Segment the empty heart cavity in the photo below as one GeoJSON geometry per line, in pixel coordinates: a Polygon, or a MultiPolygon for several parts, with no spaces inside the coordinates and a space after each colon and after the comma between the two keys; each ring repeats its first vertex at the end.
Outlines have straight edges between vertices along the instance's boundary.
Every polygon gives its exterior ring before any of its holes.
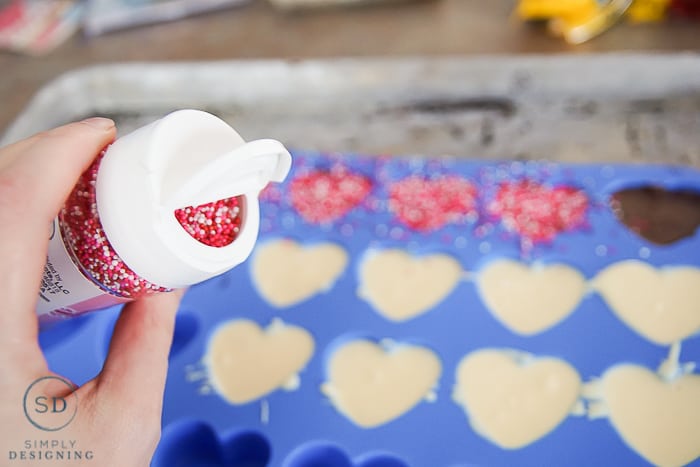
{"type": "Polygon", "coordinates": [[[373,453],[364,455],[353,461],[340,446],[326,442],[317,441],[307,443],[295,449],[285,460],[283,464],[284,467],[408,467],[408,465],[400,459],[390,454],[380,453],[373,453]]]}
{"type": "Polygon", "coordinates": [[[429,311],[449,295],[459,282],[463,273],[460,263],[451,257],[444,254],[434,254],[419,256],[413,256],[404,251],[396,249],[369,251],[360,265],[358,295],[371,304],[376,311],[391,321],[403,321],[411,319],[429,311]]]}
{"type": "Polygon", "coordinates": [[[211,385],[219,395],[232,404],[243,404],[256,400],[281,387],[294,388],[298,385],[298,374],[306,365],[313,355],[314,341],[310,333],[300,327],[289,325],[277,319],[264,329],[251,320],[238,319],[220,325],[210,339],[204,362],[207,368],[211,385]]]}
{"type": "Polygon", "coordinates": [[[525,353],[508,349],[482,349],[469,354],[460,361],[456,373],[456,383],[453,394],[454,401],[462,406],[474,431],[504,449],[520,449],[545,436],[557,427],[573,409],[578,399],[581,382],[578,372],[564,360],[548,357],[535,357],[525,353]]]}
{"type": "Polygon", "coordinates": [[[673,266],[658,268],[637,260],[628,260],[613,264],[602,271],[593,279],[592,286],[603,298],[615,315],[628,326],[651,342],[661,345],[668,345],[688,337],[700,331],[700,314],[697,309],[700,302],[700,269],[688,266],[673,266]]]}
{"type": "Polygon", "coordinates": [[[322,386],[322,392],[327,395],[338,411],[362,428],[373,428],[392,421],[415,407],[420,401],[428,398],[432,395],[441,374],[441,363],[437,355],[430,349],[414,345],[386,342],[382,345],[367,339],[348,340],[334,349],[327,362],[326,381],[322,386]]]}
{"type": "Polygon", "coordinates": [[[700,223],[700,193],[696,190],[687,189],[673,190],[668,190],[662,187],[648,185],[619,190],[612,195],[610,201],[611,208],[618,219],[633,232],[643,238],[655,244],[666,245],[674,243],[684,238],[694,236],[700,223]]]}
{"type": "Polygon", "coordinates": [[[537,263],[529,265],[512,260],[504,259],[490,262],[480,271],[476,282],[481,297],[486,306],[501,323],[513,332],[523,335],[532,335],[545,331],[563,320],[573,312],[580,302],[586,291],[586,279],[579,271],[565,264],[545,264],[537,263]]]}
{"type": "Polygon", "coordinates": [[[159,444],[152,460],[151,467],[170,467],[174,466],[191,467],[266,467],[269,463],[271,453],[269,443],[263,435],[252,431],[241,431],[233,432],[219,436],[210,425],[200,421],[192,420],[183,420],[165,427],[159,444]]]}
{"type": "Polygon", "coordinates": [[[279,239],[269,241],[258,246],[252,260],[251,269],[253,281],[260,295],[268,302],[277,307],[288,307],[304,301],[318,293],[329,290],[347,267],[348,256],[345,250],[336,244],[322,243],[304,246],[290,239],[279,239]]]}

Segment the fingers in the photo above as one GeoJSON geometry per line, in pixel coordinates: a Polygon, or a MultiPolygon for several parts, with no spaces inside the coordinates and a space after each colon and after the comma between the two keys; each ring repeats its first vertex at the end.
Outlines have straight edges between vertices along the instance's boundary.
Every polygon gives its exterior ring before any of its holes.
{"type": "Polygon", "coordinates": [[[106,361],[97,383],[100,398],[106,398],[134,409],[142,416],[153,416],[160,420],[163,394],[168,366],[168,356],[173,336],[175,316],[183,291],[176,291],[156,295],[133,302],[125,306],[116,324],[106,361]]]}
{"type": "Polygon", "coordinates": [[[7,148],[7,155],[1,156],[2,181],[3,189],[12,189],[10,195],[19,207],[32,211],[23,213],[43,216],[39,222],[49,223],[57,213],[79,177],[104,147],[113,141],[116,133],[114,121],[102,118],[93,118],[81,122],[73,123],[39,134],[7,148]]]}
{"type": "Polygon", "coordinates": [[[98,118],[71,124],[42,133],[0,150],[0,256],[4,265],[0,270],[0,294],[3,298],[4,313],[0,313],[0,342],[4,349],[15,342],[31,342],[36,340],[37,325],[34,310],[43,268],[45,264],[50,223],[54,218],[79,177],[105,146],[112,142],[115,136],[115,125],[111,120],[98,118]]]}

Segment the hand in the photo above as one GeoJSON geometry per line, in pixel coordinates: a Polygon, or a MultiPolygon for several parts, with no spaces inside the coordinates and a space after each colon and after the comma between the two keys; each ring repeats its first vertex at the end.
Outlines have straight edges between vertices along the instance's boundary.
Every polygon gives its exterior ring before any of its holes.
{"type": "Polygon", "coordinates": [[[100,374],[73,392],[58,380],[42,380],[53,384],[42,386],[49,403],[52,396],[65,396],[64,400],[75,401],[75,416],[69,424],[57,431],[45,431],[31,423],[24,411],[24,395],[33,382],[44,376],[58,376],[50,371],[38,343],[38,326],[35,309],[47,251],[49,227],[78,178],[103,148],[115,139],[115,125],[111,120],[96,118],[63,126],[0,149],[0,295],[2,302],[0,319],[0,465],[32,465],[147,466],[159,440],[163,394],[175,316],[181,294],[177,292],[157,295],[125,305],[117,322],[106,361],[100,374]],[[67,460],[67,452],[80,452],[82,460],[67,460]],[[64,460],[59,460],[56,450],[63,451],[64,460]],[[38,458],[48,453],[52,459],[38,458]]]}

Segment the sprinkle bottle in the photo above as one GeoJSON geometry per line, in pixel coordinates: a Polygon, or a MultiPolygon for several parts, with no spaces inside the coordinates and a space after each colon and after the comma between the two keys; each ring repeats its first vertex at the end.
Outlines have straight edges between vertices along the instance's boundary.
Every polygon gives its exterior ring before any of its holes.
{"type": "Polygon", "coordinates": [[[80,178],[52,225],[48,255],[40,290],[37,308],[40,325],[153,294],[193,285],[223,273],[244,261],[253,249],[259,229],[258,193],[270,182],[281,182],[291,167],[291,156],[281,143],[268,139],[246,142],[225,122],[208,113],[195,110],[180,110],[118,139],[103,152],[80,178]]]}

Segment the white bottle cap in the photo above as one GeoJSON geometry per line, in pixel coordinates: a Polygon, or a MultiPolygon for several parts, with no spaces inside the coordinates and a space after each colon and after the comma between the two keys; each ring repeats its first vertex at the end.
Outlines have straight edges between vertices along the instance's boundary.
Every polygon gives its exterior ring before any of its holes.
{"type": "Polygon", "coordinates": [[[259,219],[258,194],[271,181],[280,182],[286,177],[291,165],[291,156],[282,144],[274,140],[259,140],[247,143],[224,121],[208,113],[195,110],[182,110],[170,114],[159,120],[118,139],[108,148],[99,168],[96,183],[97,207],[105,234],[114,249],[127,266],[144,279],[162,287],[177,288],[189,286],[220,274],[243,262],[251,253],[258,235],[259,219]],[[175,210],[234,197],[242,196],[242,221],[239,234],[231,244],[223,247],[212,247],[198,241],[185,230],[175,217],[175,210]]]}

